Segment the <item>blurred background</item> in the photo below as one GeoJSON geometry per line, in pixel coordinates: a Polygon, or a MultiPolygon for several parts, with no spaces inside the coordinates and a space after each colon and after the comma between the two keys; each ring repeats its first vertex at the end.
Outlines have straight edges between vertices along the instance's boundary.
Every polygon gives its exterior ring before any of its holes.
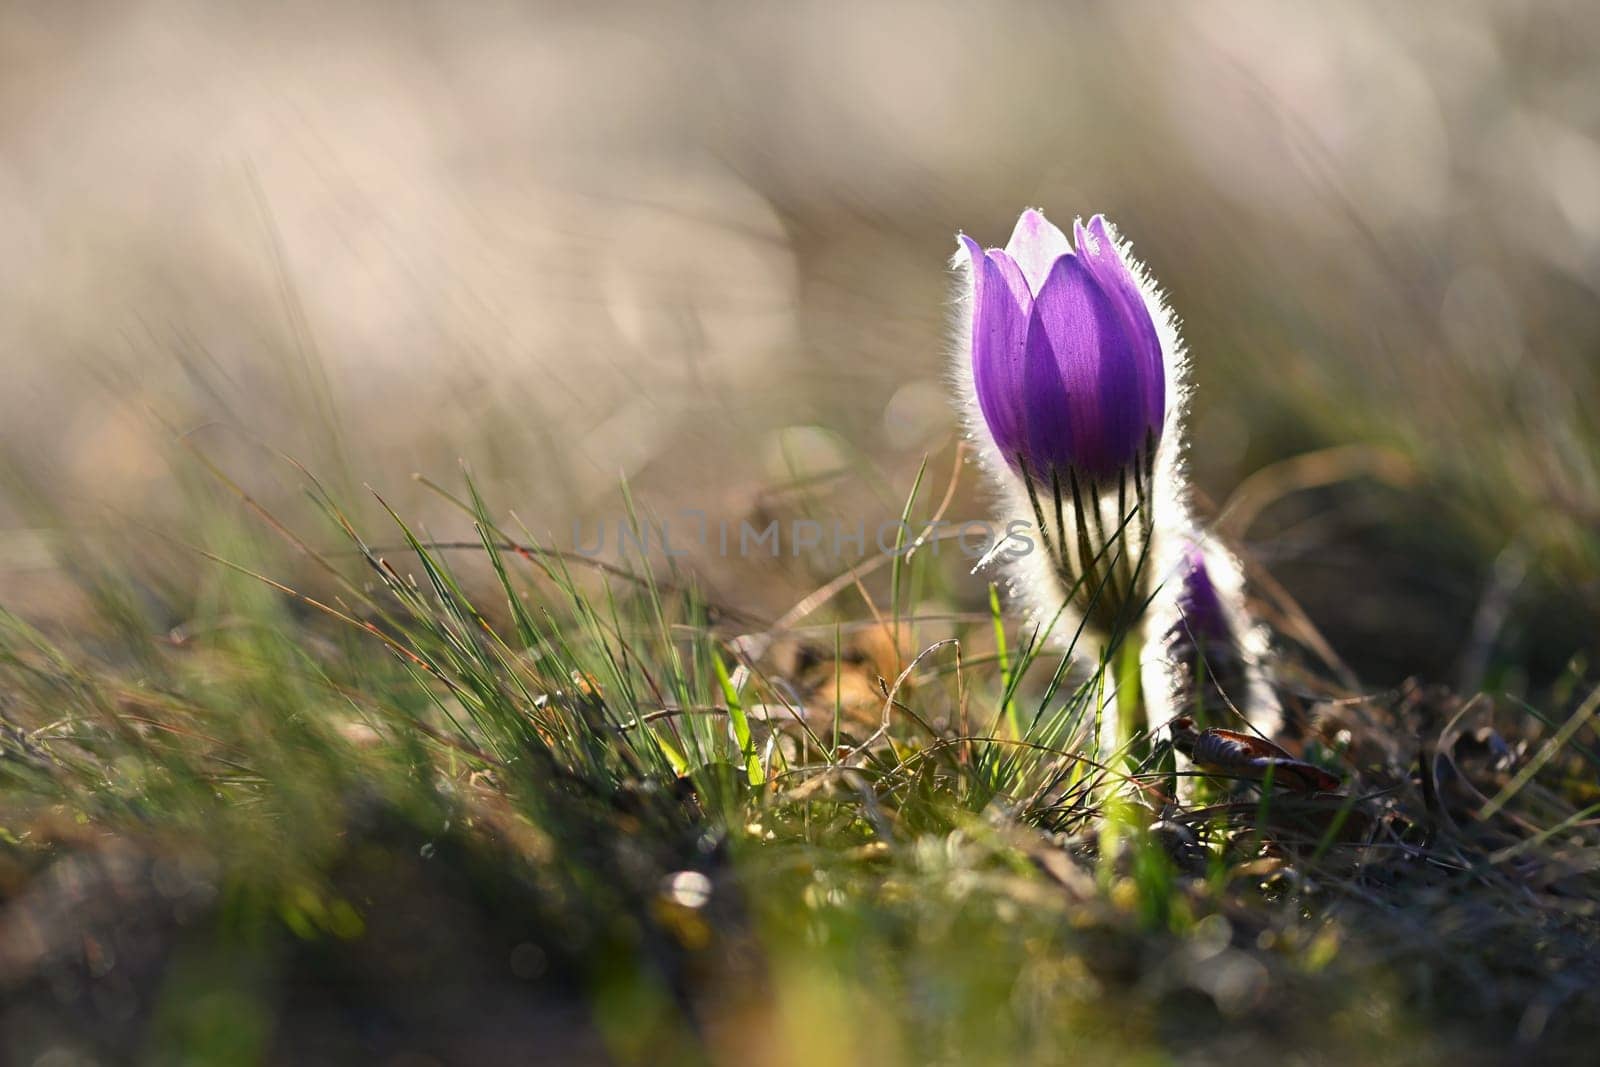
{"type": "MultiPolygon", "coordinates": [[[[561,546],[574,519],[620,518],[619,478],[659,514],[695,507],[737,521],[819,490],[868,523],[894,518],[922,457],[942,488],[957,435],[944,384],[954,234],[1002,244],[1020,207],[1113,218],[1169,292],[1194,358],[1192,465],[1203,502],[1288,590],[1367,683],[1416,676],[1463,685],[1537,688],[1590,670],[1600,647],[1600,87],[1600,11],[1579,3],[1064,5],[1036,3],[282,3],[267,5],[144,2],[0,7],[0,597],[46,620],[71,621],[55,529],[117,541],[151,568],[152,612],[180,622],[183,584],[205,565],[162,539],[194,512],[191,446],[280,515],[296,516],[304,478],[272,451],[289,453],[350,498],[366,483],[442,537],[467,527],[413,472],[456,486],[465,461],[493,503],[561,546]]],[[[699,568],[722,599],[777,613],[815,580],[788,563],[700,560],[699,568]]],[[[982,497],[969,470],[955,514],[981,515],[982,497]]]]}

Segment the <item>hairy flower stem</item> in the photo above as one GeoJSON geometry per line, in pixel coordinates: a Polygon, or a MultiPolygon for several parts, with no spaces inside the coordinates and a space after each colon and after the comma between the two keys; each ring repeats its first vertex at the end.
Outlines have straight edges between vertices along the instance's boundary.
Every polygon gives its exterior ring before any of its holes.
{"type": "Polygon", "coordinates": [[[1128,633],[1113,653],[1111,663],[1116,683],[1117,728],[1116,741],[1118,751],[1125,751],[1133,762],[1141,762],[1149,753],[1148,724],[1141,683],[1141,661],[1142,643],[1134,633],[1128,633]]]}

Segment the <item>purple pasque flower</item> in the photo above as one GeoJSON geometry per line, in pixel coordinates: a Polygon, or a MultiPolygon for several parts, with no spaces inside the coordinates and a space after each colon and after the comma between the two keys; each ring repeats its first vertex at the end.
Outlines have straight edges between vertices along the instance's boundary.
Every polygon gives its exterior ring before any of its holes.
{"type": "Polygon", "coordinates": [[[1209,571],[1203,547],[1191,541],[1183,557],[1177,601],[1180,618],[1177,624],[1186,632],[1191,642],[1205,649],[1226,651],[1233,643],[1232,627],[1220,593],[1209,571]]]}
{"type": "Polygon", "coordinates": [[[1166,374],[1160,340],[1136,274],[1120,253],[1102,215],[1075,227],[1076,250],[1063,232],[1036,210],[1024,210],[1005,249],[985,249],[964,235],[959,239],[968,256],[972,290],[971,356],[976,396],[984,420],[1006,462],[1028,478],[1077,473],[1092,481],[1107,482],[1139,461],[1160,437],[1166,408],[1166,374]]]}
{"type": "MultiPolygon", "coordinates": [[[[1239,708],[1250,708],[1256,697],[1252,684],[1251,659],[1244,645],[1244,635],[1236,631],[1233,620],[1235,611],[1243,613],[1237,590],[1220,584],[1204,547],[1198,539],[1189,542],[1180,561],[1175,602],[1177,616],[1167,637],[1165,653],[1174,670],[1178,708],[1204,726],[1227,724],[1239,708]]],[[[1216,566],[1229,567],[1226,556],[1219,554],[1216,566]]]]}

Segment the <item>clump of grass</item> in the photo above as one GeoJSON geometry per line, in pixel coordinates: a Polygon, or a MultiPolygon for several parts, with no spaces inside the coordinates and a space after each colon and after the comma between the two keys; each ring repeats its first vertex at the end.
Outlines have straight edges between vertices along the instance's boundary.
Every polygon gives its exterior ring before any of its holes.
{"type": "MultiPolygon", "coordinates": [[[[208,504],[193,551],[208,569],[185,625],[162,640],[136,608],[105,613],[95,642],[54,640],[11,613],[0,616],[4,1034],[16,1060],[59,1049],[96,1057],[225,1062],[293,1058],[308,1049],[495,1061],[535,1049],[557,1058],[652,1062],[1112,1061],[1263,1054],[1329,1062],[1445,1055],[1489,1038],[1561,1051],[1590,1038],[1597,978],[1594,695],[1563,722],[1430,690],[1356,696],[1305,669],[1293,684],[1305,732],[1300,754],[1345,778],[1339,794],[1303,795],[1225,780],[1182,800],[1160,727],[1107,752],[1097,726],[1115,650],[1082,672],[1046,632],[1009,632],[996,601],[920,648],[908,595],[937,565],[920,543],[888,562],[886,596],[867,567],[828,588],[862,601],[809,631],[804,611],[766,628],[728,625],[686,577],[646,557],[601,566],[547,549],[495,517],[469,481],[455,502],[477,539],[447,550],[389,511],[394,547],[381,547],[307,474],[311,497],[344,547],[326,553],[269,516],[263,526],[303,560],[292,579],[263,573],[275,550],[208,504]],[[785,675],[773,652],[786,641],[819,648],[832,688],[785,675]],[[845,671],[866,675],[871,703],[843,699],[845,671]],[[851,656],[844,644],[888,633],[886,654],[851,656]]],[[[137,604],[110,558],[91,568],[104,603],[137,604]]]]}

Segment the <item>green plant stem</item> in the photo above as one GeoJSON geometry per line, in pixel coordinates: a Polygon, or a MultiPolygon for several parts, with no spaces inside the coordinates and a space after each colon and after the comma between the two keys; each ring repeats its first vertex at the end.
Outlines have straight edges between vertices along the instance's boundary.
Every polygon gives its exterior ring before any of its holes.
{"type": "Polygon", "coordinates": [[[1140,666],[1142,643],[1134,634],[1127,634],[1113,654],[1112,665],[1117,687],[1116,696],[1118,717],[1117,742],[1119,750],[1125,750],[1137,761],[1148,754],[1149,746],[1147,717],[1143,699],[1140,666]]]}

